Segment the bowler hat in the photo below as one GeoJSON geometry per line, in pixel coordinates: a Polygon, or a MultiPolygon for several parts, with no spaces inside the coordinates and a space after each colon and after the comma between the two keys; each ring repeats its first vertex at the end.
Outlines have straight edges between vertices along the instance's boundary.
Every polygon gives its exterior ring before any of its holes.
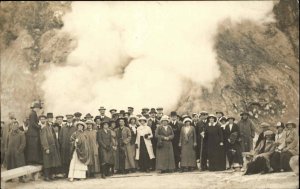
{"type": "Polygon", "coordinates": [[[152,113],[156,114],[157,113],[155,109],[153,108],[152,107],[149,113],[152,114],[152,113]]]}
{"type": "Polygon", "coordinates": [[[102,105],[98,110],[106,110],[102,105]]]}
{"type": "Polygon", "coordinates": [[[32,108],[38,108],[42,109],[41,103],[37,102],[34,102],[32,103],[30,108],[34,109],[32,108]]]}
{"type": "Polygon", "coordinates": [[[53,113],[47,113],[47,118],[53,118],[53,113]]]}

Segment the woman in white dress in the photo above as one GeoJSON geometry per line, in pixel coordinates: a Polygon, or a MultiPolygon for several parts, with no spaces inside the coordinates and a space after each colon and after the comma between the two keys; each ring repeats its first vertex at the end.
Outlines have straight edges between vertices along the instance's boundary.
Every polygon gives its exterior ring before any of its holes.
{"type": "Polygon", "coordinates": [[[71,135],[70,139],[72,144],[71,149],[73,153],[72,158],[70,165],[68,177],[70,181],[73,181],[75,177],[75,179],[85,179],[86,177],[86,171],[88,170],[88,166],[87,166],[91,160],[89,152],[89,149],[87,137],[84,131],[85,128],[86,130],[86,124],[80,121],[76,123],[77,131],[76,131],[71,135]]]}

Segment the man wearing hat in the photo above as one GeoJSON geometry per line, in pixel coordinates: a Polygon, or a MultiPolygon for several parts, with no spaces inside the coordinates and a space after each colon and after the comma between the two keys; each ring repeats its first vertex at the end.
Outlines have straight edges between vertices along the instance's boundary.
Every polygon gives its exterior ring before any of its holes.
{"type": "Polygon", "coordinates": [[[174,137],[172,141],[174,155],[175,163],[175,171],[179,171],[180,153],[180,149],[178,145],[179,145],[180,136],[180,132],[183,125],[178,119],[178,116],[176,111],[172,111],[170,115],[171,119],[171,120],[169,124],[172,128],[173,129],[174,137]]]}
{"type": "Polygon", "coordinates": [[[102,106],[98,109],[100,114],[99,117],[100,115],[100,119],[101,121],[105,120],[110,119],[109,117],[105,115],[105,111],[106,109],[102,106]]]}
{"type": "Polygon", "coordinates": [[[224,116],[224,113],[222,111],[218,111],[217,110],[216,115],[218,122],[220,118],[224,116]]]}
{"type": "Polygon", "coordinates": [[[53,123],[53,117],[54,119],[53,114],[54,113],[47,113],[47,123],[50,124],[48,125],[52,127],[53,123]]]}
{"type": "Polygon", "coordinates": [[[203,171],[207,170],[207,145],[204,140],[204,132],[207,127],[207,122],[208,112],[204,111],[201,111],[200,114],[198,125],[198,132],[195,134],[197,135],[199,140],[198,139],[199,156],[197,156],[197,159],[200,159],[201,169],[203,171]]]}
{"type": "Polygon", "coordinates": [[[249,118],[249,114],[246,112],[240,113],[241,119],[238,123],[238,125],[240,130],[241,138],[241,146],[242,152],[250,152],[253,148],[253,139],[255,135],[255,128],[252,122],[249,118]]]}
{"type": "Polygon", "coordinates": [[[113,118],[113,115],[118,112],[117,111],[116,109],[110,109],[109,111],[111,115],[111,118],[113,118]]]}
{"type": "Polygon", "coordinates": [[[42,162],[42,155],[40,139],[40,128],[38,114],[40,114],[40,113],[42,109],[41,104],[37,102],[34,102],[31,107],[31,112],[29,116],[29,123],[28,130],[26,133],[26,141],[25,156],[26,164],[41,164],[42,162]]]}
{"type": "Polygon", "coordinates": [[[161,107],[159,107],[156,109],[157,111],[156,117],[159,121],[164,114],[163,113],[163,108],[161,107]]]}
{"type": "Polygon", "coordinates": [[[81,121],[81,119],[82,113],[78,112],[76,112],[75,114],[74,112],[74,117],[73,122],[75,126],[77,122],[81,121]]]}
{"type": "Polygon", "coordinates": [[[134,108],[132,107],[128,107],[128,111],[130,117],[131,116],[133,115],[134,108]]]}
{"type": "Polygon", "coordinates": [[[59,152],[59,145],[55,135],[54,134],[53,129],[47,122],[47,117],[41,114],[40,119],[40,124],[41,128],[40,135],[42,149],[43,157],[43,161],[44,179],[45,181],[49,181],[54,179],[53,177],[54,173],[54,169],[60,166],[61,166],[61,162],[59,152]]]}
{"type": "MultiPolygon", "coordinates": [[[[153,137],[151,139],[152,144],[154,153],[155,156],[156,154],[157,140],[155,136],[155,132],[159,122],[156,117],[157,112],[156,111],[153,107],[152,109],[151,107],[150,116],[149,120],[152,120],[151,125],[149,125],[152,131],[153,137]]],[[[156,159],[155,161],[153,158],[152,163],[152,170],[155,170],[156,159]]]]}
{"type": "Polygon", "coordinates": [[[149,108],[143,108],[142,110],[142,114],[143,112],[147,114],[149,112],[149,108]]]}
{"type": "Polygon", "coordinates": [[[64,124],[63,120],[64,116],[60,115],[58,115],[57,117],[56,115],[56,120],[55,121],[58,125],[58,131],[59,133],[64,124]]]}
{"type": "Polygon", "coordinates": [[[101,121],[100,116],[95,116],[94,120],[95,124],[94,129],[98,131],[101,129],[101,121]]]}
{"type": "MultiPolygon", "coordinates": [[[[59,134],[60,150],[61,154],[62,172],[65,174],[64,177],[67,178],[69,171],[69,167],[72,155],[71,152],[70,138],[71,136],[77,129],[75,126],[75,122],[73,121],[73,117],[75,117],[71,114],[67,114],[69,115],[66,115],[67,119],[67,122],[64,127],[61,127],[59,134]]],[[[76,114],[80,112],[75,113],[77,116],[77,118],[81,116],[80,114],[76,114]]]]}
{"type": "MultiPolygon", "coordinates": [[[[255,145],[255,149],[257,147],[260,142],[264,139],[264,132],[268,130],[270,130],[270,124],[269,124],[265,122],[264,122],[260,124],[260,127],[262,131],[259,135],[255,145]]],[[[275,134],[272,135],[272,140],[275,140],[275,134]]]]}
{"type": "Polygon", "coordinates": [[[86,121],[91,120],[89,121],[93,121],[93,116],[89,113],[87,113],[85,117],[84,117],[86,121]]]}

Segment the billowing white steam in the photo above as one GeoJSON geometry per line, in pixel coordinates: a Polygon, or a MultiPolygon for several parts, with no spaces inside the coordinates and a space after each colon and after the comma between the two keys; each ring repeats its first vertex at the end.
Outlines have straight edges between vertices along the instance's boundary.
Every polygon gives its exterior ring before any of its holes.
{"type": "Polygon", "coordinates": [[[253,2],[72,2],[72,12],[64,17],[64,30],[73,35],[78,41],[78,47],[69,55],[66,66],[54,66],[46,72],[46,79],[42,85],[45,92],[45,103],[48,111],[52,111],[56,113],[72,113],[76,111],[96,113],[99,106],[111,108],[125,109],[129,105],[139,109],[145,106],[150,107],[164,106],[168,111],[175,107],[183,89],[183,80],[188,79],[193,81],[204,87],[210,87],[212,83],[220,74],[216,60],[216,54],[213,48],[214,44],[214,37],[217,31],[218,24],[228,18],[234,23],[247,19],[260,23],[272,21],[272,14],[273,2],[269,1],[263,2],[257,1],[253,2]]]}

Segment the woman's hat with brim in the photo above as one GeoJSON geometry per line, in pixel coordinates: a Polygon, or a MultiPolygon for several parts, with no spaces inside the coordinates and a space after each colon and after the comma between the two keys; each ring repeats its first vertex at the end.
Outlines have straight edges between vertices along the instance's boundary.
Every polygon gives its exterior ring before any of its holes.
{"type": "Polygon", "coordinates": [[[288,125],[292,125],[293,128],[296,128],[296,123],[292,121],[288,121],[286,124],[286,128],[288,125]]]}
{"type": "Polygon", "coordinates": [[[186,124],[184,123],[188,122],[192,123],[192,119],[188,117],[186,117],[185,119],[184,117],[183,123],[186,124]]]}
{"type": "Polygon", "coordinates": [[[274,135],[273,134],[275,133],[271,130],[268,130],[264,132],[264,136],[274,135]]]}
{"type": "Polygon", "coordinates": [[[75,126],[78,128],[79,125],[82,125],[84,128],[85,130],[87,127],[87,126],[84,122],[80,121],[76,122],[75,126]]]}
{"type": "Polygon", "coordinates": [[[245,115],[249,116],[249,113],[247,112],[243,112],[239,115],[241,116],[245,115]]]}
{"type": "Polygon", "coordinates": [[[137,117],[133,116],[130,116],[128,120],[129,122],[130,123],[132,119],[136,119],[134,120],[137,121],[137,117]]]}
{"type": "Polygon", "coordinates": [[[85,125],[92,124],[94,127],[95,124],[96,123],[91,120],[87,120],[85,123],[87,124],[85,125]]]}
{"type": "Polygon", "coordinates": [[[142,116],[137,120],[142,121],[146,121],[147,123],[147,119],[143,116],[142,116]]]}
{"type": "Polygon", "coordinates": [[[228,122],[231,118],[234,122],[235,121],[235,117],[231,116],[230,115],[227,119],[228,122]]]}
{"type": "Polygon", "coordinates": [[[217,121],[217,117],[213,114],[209,114],[207,118],[208,121],[210,118],[214,118],[215,121],[217,121]]]}
{"type": "Polygon", "coordinates": [[[283,122],[277,122],[275,126],[276,126],[276,128],[280,127],[285,128],[285,126],[283,122]]]}
{"type": "Polygon", "coordinates": [[[169,122],[169,116],[165,115],[162,116],[160,121],[162,122],[165,121],[169,122]]]}
{"type": "Polygon", "coordinates": [[[270,124],[265,122],[264,122],[260,124],[261,129],[262,128],[266,128],[270,127],[270,124]]]}

